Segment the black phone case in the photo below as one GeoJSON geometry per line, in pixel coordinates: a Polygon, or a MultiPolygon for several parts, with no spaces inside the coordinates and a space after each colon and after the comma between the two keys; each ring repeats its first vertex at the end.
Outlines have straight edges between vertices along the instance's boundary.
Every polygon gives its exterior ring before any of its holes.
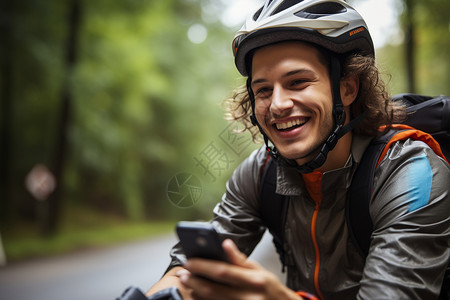
{"type": "Polygon", "coordinates": [[[202,258],[223,261],[228,261],[227,257],[222,247],[222,241],[212,225],[210,223],[198,222],[188,222],[184,221],[178,223],[176,229],[182,248],[185,253],[187,258],[202,258]]]}

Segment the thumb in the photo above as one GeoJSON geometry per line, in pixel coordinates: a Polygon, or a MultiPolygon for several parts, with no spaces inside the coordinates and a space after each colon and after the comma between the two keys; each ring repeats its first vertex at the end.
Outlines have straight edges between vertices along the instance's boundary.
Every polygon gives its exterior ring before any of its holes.
{"type": "Polygon", "coordinates": [[[238,249],[234,242],[230,239],[227,239],[223,241],[222,246],[226,253],[228,258],[232,264],[240,266],[247,266],[247,256],[238,249]]]}

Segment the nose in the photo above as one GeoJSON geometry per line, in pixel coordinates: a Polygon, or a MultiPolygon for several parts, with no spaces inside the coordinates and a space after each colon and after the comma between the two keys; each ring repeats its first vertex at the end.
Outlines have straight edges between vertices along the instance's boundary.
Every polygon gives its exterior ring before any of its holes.
{"type": "Polygon", "coordinates": [[[294,104],[293,100],[290,97],[290,96],[289,92],[285,90],[282,86],[274,86],[272,94],[272,99],[270,107],[270,111],[275,115],[278,116],[282,116],[288,112],[293,108],[294,104]]]}

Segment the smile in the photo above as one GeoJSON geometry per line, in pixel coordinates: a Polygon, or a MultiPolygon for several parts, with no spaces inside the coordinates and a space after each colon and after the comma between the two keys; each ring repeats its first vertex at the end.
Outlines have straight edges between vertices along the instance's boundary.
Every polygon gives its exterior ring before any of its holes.
{"type": "Polygon", "coordinates": [[[277,130],[289,130],[300,127],[301,126],[305,124],[309,119],[310,118],[301,118],[297,119],[289,120],[288,122],[276,123],[273,125],[275,126],[277,130]]]}

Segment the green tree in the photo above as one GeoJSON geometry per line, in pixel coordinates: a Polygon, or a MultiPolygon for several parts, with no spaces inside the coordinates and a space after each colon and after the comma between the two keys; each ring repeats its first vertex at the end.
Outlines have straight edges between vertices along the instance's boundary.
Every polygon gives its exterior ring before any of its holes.
{"type": "MultiPolygon", "coordinates": [[[[57,225],[59,214],[72,214],[71,207],[81,205],[106,213],[110,212],[134,220],[169,216],[175,213],[196,214],[208,205],[203,205],[184,210],[174,210],[167,199],[167,182],[178,172],[187,170],[193,172],[197,171],[193,158],[227,126],[220,110],[220,102],[231,93],[237,74],[233,67],[229,42],[233,33],[216,19],[206,15],[207,8],[212,5],[219,10],[217,2],[207,0],[199,1],[178,0],[160,1],[145,1],[129,0],[117,2],[105,1],[50,1],[43,3],[23,0],[14,2],[7,14],[11,15],[9,51],[2,52],[2,83],[10,88],[5,106],[10,113],[10,119],[2,117],[2,142],[10,136],[9,153],[15,153],[6,160],[7,152],[2,149],[3,164],[10,160],[11,169],[1,175],[11,180],[11,195],[4,200],[3,207],[12,207],[6,214],[13,219],[48,220],[49,212],[55,212],[52,228],[57,225]],[[58,186],[61,199],[60,206],[48,206],[52,202],[37,203],[24,189],[24,177],[36,163],[45,163],[59,177],[58,186]],[[187,33],[193,25],[207,29],[207,38],[202,42],[189,40],[187,33]],[[78,2],[83,12],[78,24],[69,17],[78,2]],[[76,28],[76,39],[71,39],[67,28],[76,28]]],[[[206,183],[204,199],[211,199],[210,205],[221,196],[215,187],[224,183],[206,183]]]]}
{"type": "Polygon", "coordinates": [[[450,57],[448,54],[450,51],[450,20],[448,12],[450,11],[450,2],[443,0],[431,0],[429,1],[421,1],[417,2],[417,31],[417,75],[417,82],[418,90],[422,93],[433,95],[445,94],[450,95],[450,57]]]}
{"type": "MultiPolygon", "coordinates": [[[[136,2],[130,1],[101,10],[102,2],[87,6],[80,62],[74,82],[77,97],[75,125],[72,130],[73,155],[71,183],[73,195],[83,193],[76,198],[90,199],[92,205],[102,208],[124,209],[130,219],[143,219],[146,211],[160,216],[169,208],[166,193],[167,182],[176,172],[185,169],[200,145],[209,139],[208,135],[217,133],[226,123],[217,121],[221,114],[218,104],[224,96],[224,85],[229,86],[230,76],[219,67],[225,63],[222,56],[214,56],[211,50],[211,41],[198,45],[190,42],[187,37],[187,29],[200,19],[201,7],[199,3],[182,1],[136,2]]],[[[215,36],[224,33],[224,27],[217,24],[209,24],[209,39],[214,40],[215,36]]],[[[221,47],[220,42],[213,47],[221,47]]]]}
{"type": "Polygon", "coordinates": [[[24,190],[24,177],[36,162],[44,163],[50,166],[52,162],[51,156],[54,133],[55,108],[61,83],[60,79],[62,59],[60,62],[62,47],[60,41],[65,33],[64,29],[53,24],[63,24],[65,5],[56,1],[41,3],[29,1],[2,1],[2,25],[6,33],[1,54],[2,70],[1,77],[3,96],[2,94],[1,153],[1,169],[3,185],[1,189],[2,217],[3,225],[13,220],[19,215],[29,218],[35,218],[35,203],[24,190]],[[43,23],[40,16],[49,16],[43,23]]]}

